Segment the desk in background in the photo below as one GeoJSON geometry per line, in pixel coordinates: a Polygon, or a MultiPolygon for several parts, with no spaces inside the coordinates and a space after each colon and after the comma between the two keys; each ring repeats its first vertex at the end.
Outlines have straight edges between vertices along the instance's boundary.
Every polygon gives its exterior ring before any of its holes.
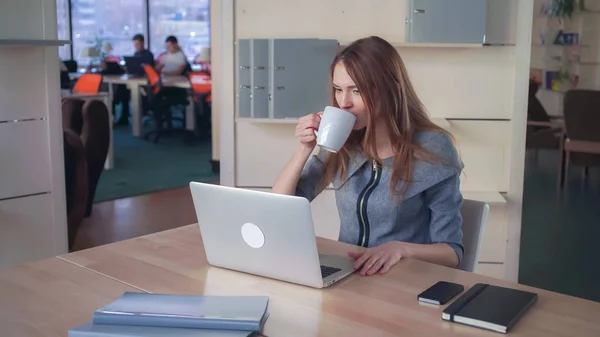
{"type": "MultiPolygon", "coordinates": [[[[388,274],[365,277],[354,275],[328,288],[320,290],[209,266],[206,260],[198,224],[175,229],[60,256],[59,258],[149,292],[181,294],[242,295],[268,295],[270,316],[265,325],[265,334],[269,336],[361,336],[496,336],[500,334],[441,320],[441,312],[445,306],[433,306],[417,302],[417,294],[438,281],[445,280],[462,284],[467,288],[478,282],[482,282],[532,291],[539,294],[538,302],[515,326],[509,336],[600,336],[600,303],[585,300],[467,272],[410,259],[400,261],[388,274]]],[[[339,242],[318,238],[319,252],[341,254],[358,248],[339,242]]]]}
{"type": "MultiPolygon", "coordinates": [[[[112,109],[113,91],[113,84],[124,84],[131,91],[131,104],[132,134],[137,137],[142,136],[142,97],[140,88],[148,84],[147,77],[130,76],[125,74],[126,75],[102,75],[103,82],[109,84],[109,100],[111,109],[112,109]]],[[[164,76],[162,80],[164,86],[174,86],[187,89],[191,88],[188,77],[182,76],[164,76]]],[[[195,127],[195,118],[193,100],[190,99],[190,103],[186,109],[186,128],[192,131],[195,127]]],[[[76,78],[76,75],[70,74],[71,78],[76,78]]]]}

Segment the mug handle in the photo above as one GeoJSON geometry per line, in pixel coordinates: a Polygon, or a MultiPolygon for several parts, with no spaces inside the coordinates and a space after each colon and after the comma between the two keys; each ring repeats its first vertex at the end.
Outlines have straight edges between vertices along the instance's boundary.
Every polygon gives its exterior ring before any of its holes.
{"type": "MultiPolygon", "coordinates": [[[[318,136],[318,132],[316,128],[312,128],[314,133],[317,138],[318,136]]],[[[323,117],[322,116],[321,117],[322,113],[317,113],[317,114],[319,117],[319,118],[323,117]]]]}

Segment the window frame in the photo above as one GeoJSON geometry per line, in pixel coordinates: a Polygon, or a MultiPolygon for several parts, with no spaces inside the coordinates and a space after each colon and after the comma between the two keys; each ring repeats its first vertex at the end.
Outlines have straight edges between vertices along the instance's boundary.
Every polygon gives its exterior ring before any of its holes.
{"type": "MultiPolygon", "coordinates": [[[[146,49],[150,50],[152,36],[151,38],[150,33],[150,0],[142,0],[142,14],[145,19],[143,27],[143,32],[145,39],[145,45],[146,49]]],[[[73,41],[72,9],[72,0],[65,0],[67,4],[67,19],[66,17],[67,35],[69,40],[73,41]]],[[[208,34],[209,48],[212,41],[211,36],[211,30],[212,32],[210,17],[209,13],[208,22],[208,34]]],[[[70,42],[69,47],[69,59],[73,60],[74,50],[74,44],[70,42]]],[[[210,14],[212,2],[208,0],[208,10],[210,14]]]]}

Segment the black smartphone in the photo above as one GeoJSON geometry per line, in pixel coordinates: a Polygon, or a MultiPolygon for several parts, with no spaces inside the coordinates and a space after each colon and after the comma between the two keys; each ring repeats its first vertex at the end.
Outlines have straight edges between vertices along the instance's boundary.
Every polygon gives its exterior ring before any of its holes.
{"type": "Polygon", "coordinates": [[[445,281],[439,281],[418,295],[418,299],[419,301],[433,304],[442,305],[446,303],[454,297],[459,294],[465,289],[463,285],[445,281]]]}

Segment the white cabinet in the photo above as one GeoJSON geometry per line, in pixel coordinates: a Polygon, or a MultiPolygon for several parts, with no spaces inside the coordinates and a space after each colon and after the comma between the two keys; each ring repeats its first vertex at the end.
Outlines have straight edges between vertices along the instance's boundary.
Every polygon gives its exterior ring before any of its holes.
{"type": "MultiPolygon", "coordinates": [[[[2,0],[1,4],[0,25],[0,39],[19,39],[30,40],[55,39],[57,33],[55,29],[54,36],[50,35],[47,37],[43,19],[45,6],[53,4],[46,0],[2,0]]],[[[52,18],[54,21],[54,27],[56,27],[56,12],[52,18]]],[[[54,6],[49,6],[56,10],[55,3],[54,6]]]]}
{"type": "Polygon", "coordinates": [[[510,135],[511,121],[471,120],[448,120],[447,125],[440,125],[451,133],[455,139],[458,153],[464,165],[464,169],[461,175],[461,190],[467,191],[490,192],[508,192],[509,171],[510,135]]]}
{"type": "Polygon", "coordinates": [[[515,40],[516,0],[454,0],[450,1],[444,0],[409,0],[406,21],[406,41],[410,43],[445,43],[500,44],[514,44],[515,40]]]}
{"type": "Polygon", "coordinates": [[[58,48],[64,41],[56,41],[56,2],[51,0],[2,0],[0,15],[0,89],[0,176],[0,270],[24,263],[55,256],[67,252],[67,223],[65,195],[64,166],[58,48]]]}
{"type": "Polygon", "coordinates": [[[49,257],[48,252],[55,251],[53,236],[54,228],[53,224],[52,195],[49,193],[27,197],[5,200],[0,200],[0,238],[2,238],[0,246],[0,269],[12,267],[18,264],[37,260],[49,257]]]}
{"type": "Polygon", "coordinates": [[[2,158],[0,181],[0,200],[2,199],[51,191],[51,170],[49,170],[50,162],[48,147],[48,132],[46,120],[35,120],[33,121],[0,123],[0,151],[2,158]]]}
{"type": "Polygon", "coordinates": [[[474,272],[477,274],[483,275],[499,279],[506,279],[506,274],[505,264],[501,263],[479,263],[476,267],[474,272]]]}
{"type": "MultiPolygon", "coordinates": [[[[509,171],[510,121],[462,120],[448,120],[447,125],[443,126],[455,137],[459,154],[465,166],[464,171],[461,175],[461,189],[467,191],[494,192],[506,192],[508,188],[509,171]]],[[[236,167],[236,186],[245,187],[271,187],[277,177],[298,146],[298,142],[294,135],[295,123],[285,124],[275,124],[255,122],[251,119],[236,121],[235,157],[236,167]]]]}

